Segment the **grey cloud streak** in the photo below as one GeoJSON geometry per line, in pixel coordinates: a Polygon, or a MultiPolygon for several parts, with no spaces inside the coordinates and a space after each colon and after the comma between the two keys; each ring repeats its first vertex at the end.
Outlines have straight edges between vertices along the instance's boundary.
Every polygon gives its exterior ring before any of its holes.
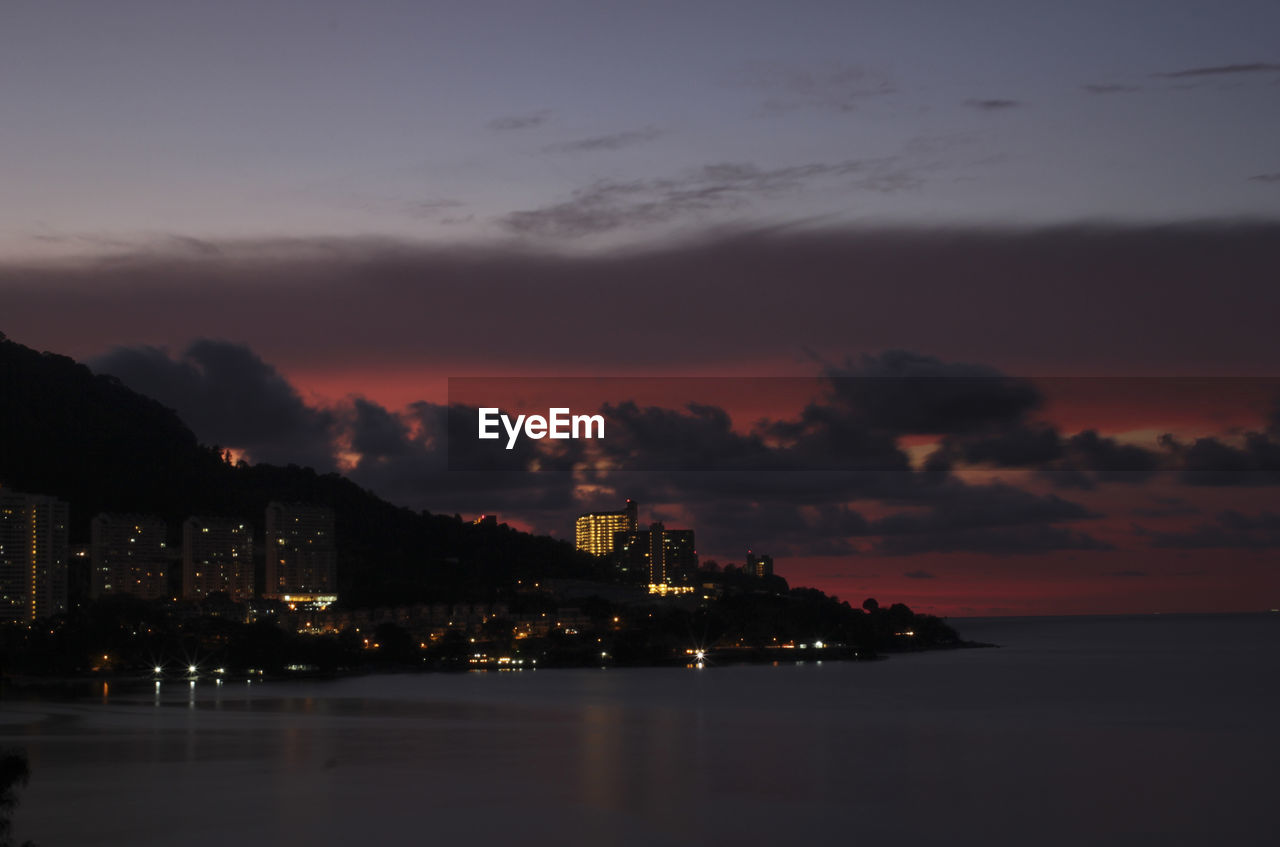
{"type": "Polygon", "coordinates": [[[1206,77],[1245,74],[1275,72],[1280,73],[1280,63],[1255,62],[1198,67],[1166,72],[1152,73],[1152,77],[1176,79],[1183,78],[1206,77]]]}
{"type": "Polygon", "coordinates": [[[1023,105],[1020,100],[992,98],[990,99],[970,99],[965,101],[965,105],[983,111],[997,111],[1017,108],[1023,105]]]}
{"type": "Polygon", "coordinates": [[[1114,83],[1103,83],[1101,84],[1086,84],[1081,87],[1090,94],[1101,95],[1123,93],[1133,93],[1143,90],[1138,86],[1114,83]]]}
{"type": "Polygon", "coordinates": [[[707,165],[676,177],[624,181],[602,180],[576,191],[568,200],[539,208],[512,212],[502,220],[506,227],[517,233],[552,238],[574,238],[630,228],[660,224],[717,210],[747,207],[754,198],[801,190],[819,181],[839,179],[849,187],[879,193],[890,193],[920,185],[920,173],[893,157],[885,158],[764,168],[751,163],[720,163],[707,165]]]}
{"type": "Polygon", "coordinates": [[[551,111],[546,109],[532,112],[505,116],[493,119],[487,125],[489,129],[500,132],[509,132],[537,127],[549,121],[551,116],[551,111]]]}
{"type": "Polygon", "coordinates": [[[548,145],[544,151],[556,153],[573,153],[607,151],[613,151],[645,143],[657,139],[663,135],[662,131],[652,127],[643,129],[619,132],[548,145]]]}
{"type": "Polygon", "coordinates": [[[853,111],[869,100],[897,93],[896,85],[888,74],[878,70],[854,65],[836,65],[830,64],[804,67],[765,62],[753,62],[743,69],[738,79],[740,84],[760,92],[766,109],[780,111],[807,108],[845,113],[853,111]]]}

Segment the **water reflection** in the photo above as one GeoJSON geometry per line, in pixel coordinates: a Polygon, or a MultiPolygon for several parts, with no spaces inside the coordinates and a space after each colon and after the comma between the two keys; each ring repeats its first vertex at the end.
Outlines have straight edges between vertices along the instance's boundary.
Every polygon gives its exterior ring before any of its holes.
{"type": "Polygon", "coordinates": [[[392,676],[297,684],[143,681],[135,689],[104,683],[86,700],[3,703],[0,742],[27,747],[34,773],[17,817],[19,839],[78,845],[167,844],[181,831],[184,845],[337,843],[377,841],[547,844],[546,832],[563,842],[637,845],[795,842],[849,840],[973,843],[1263,843],[1271,818],[1280,683],[1271,672],[1280,647],[1276,625],[1194,628],[1189,638],[1176,621],[1129,633],[1106,622],[1103,638],[1046,624],[1002,649],[897,657],[882,663],[547,672],[520,674],[392,676]],[[142,796],[149,814],[134,815],[142,796]]]}

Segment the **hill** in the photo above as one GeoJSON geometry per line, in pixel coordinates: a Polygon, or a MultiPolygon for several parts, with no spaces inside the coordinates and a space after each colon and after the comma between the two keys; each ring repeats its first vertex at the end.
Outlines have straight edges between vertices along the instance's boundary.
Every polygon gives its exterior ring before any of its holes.
{"type": "Polygon", "coordinates": [[[153,513],[167,520],[171,543],[179,544],[182,520],[193,514],[222,515],[252,521],[261,540],[264,510],[272,499],[327,505],[335,510],[339,563],[339,594],[354,606],[408,602],[428,598],[483,598],[523,576],[582,577],[591,574],[596,560],[574,550],[568,543],[499,526],[475,526],[451,516],[420,513],[390,504],[338,474],[319,474],[308,468],[227,464],[216,447],[201,444],[174,411],[65,356],[33,350],[0,336],[0,485],[19,490],[57,496],[69,502],[71,543],[88,543],[90,518],[103,511],[153,513]]]}

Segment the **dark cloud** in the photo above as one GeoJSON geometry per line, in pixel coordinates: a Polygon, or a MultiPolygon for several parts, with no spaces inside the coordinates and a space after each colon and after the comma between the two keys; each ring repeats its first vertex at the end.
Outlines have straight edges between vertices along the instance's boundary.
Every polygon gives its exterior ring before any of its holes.
{"type": "MultiPolygon", "coordinates": [[[[797,420],[761,421],[750,431],[739,430],[725,409],[703,403],[671,408],[624,403],[607,404],[600,409],[608,423],[608,438],[576,452],[568,461],[576,464],[575,484],[598,494],[580,509],[613,508],[624,496],[645,504],[674,504],[699,533],[700,548],[722,551],[743,543],[743,533],[779,555],[852,555],[867,551],[903,553],[953,549],[980,551],[986,543],[999,554],[1054,549],[1100,549],[1104,546],[1078,531],[1038,532],[1061,522],[1093,519],[1100,516],[1061,497],[1036,495],[1005,484],[970,486],[944,472],[914,470],[896,441],[900,435],[965,425],[974,397],[994,409],[984,414],[1015,418],[1038,403],[1038,394],[980,365],[953,365],[905,351],[891,351],[814,381],[814,386],[837,387],[852,379],[868,384],[868,392],[843,391],[809,404],[797,420]],[[870,521],[850,505],[854,502],[881,502],[904,510],[870,521]],[[925,397],[891,388],[888,383],[904,374],[935,375],[913,381],[926,392],[925,397]],[[938,385],[944,375],[969,377],[950,389],[938,385]],[[932,412],[941,423],[927,423],[932,412]]],[[[496,469],[518,472],[538,464],[538,448],[512,462],[505,452],[450,458],[454,471],[497,457],[496,469]]],[[[474,445],[474,409],[466,409],[457,424],[464,447],[474,445]]],[[[527,474],[509,486],[532,494],[540,474],[527,474]]],[[[374,480],[356,475],[357,480],[381,490],[374,480]]]]}
{"type": "Polygon", "coordinates": [[[500,117],[490,121],[487,125],[489,129],[501,132],[506,132],[531,128],[539,126],[547,122],[551,116],[551,111],[545,109],[527,113],[500,117]]]}
{"type": "Polygon", "coordinates": [[[1074,468],[1092,471],[1104,481],[1139,481],[1147,479],[1159,468],[1160,456],[1156,452],[1133,445],[1122,444],[1113,439],[1100,436],[1095,430],[1086,430],[1071,437],[1065,444],[1068,460],[1074,468]]]}
{"type": "MultiPolygon", "coordinates": [[[[845,505],[827,503],[812,507],[799,507],[781,500],[753,500],[748,497],[725,496],[720,499],[699,503],[685,509],[690,517],[687,526],[696,529],[699,550],[727,551],[729,559],[735,559],[750,549],[766,551],[775,557],[822,556],[854,556],[859,552],[853,538],[865,534],[867,522],[859,513],[845,505]]],[[[642,511],[649,500],[640,500],[642,511]]]]}
{"type": "Polygon", "coordinates": [[[951,479],[946,485],[934,489],[934,502],[928,511],[906,511],[874,521],[868,526],[868,533],[874,535],[910,535],[923,533],[938,534],[978,529],[1046,524],[1067,521],[1074,521],[1102,517],[1083,506],[1054,495],[1038,495],[1007,484],[967,485],[951,479]]]}
{"type": "Polygon", "coordinates": [[[1084,533],[1054,526],[1021,526],[957,530],[943,533],[925,531],[914,534],[886,537],[876,547],[876,552],[887,555],[915,555],[929,553],[978,553],[996,555],[1029,555],[1047,552],[1073,550],[1110,551],[1113,547],[1084,533]]]}
{"type": "Polygon", "coordinates": [[[125,385],[174,409],[204,443],[246,450],[254,461],[281,464],[295,463],[326,471],[333,470],[332,440],[335,421],[331,413],[308,406],[289,382],[247,346],[219,340],[202,339],[192,343],[180,355],[171,358],[165,351],[154,347],[117,348],[89,363],[94,371],[118,377],[125,385]]]}
{"type": "Polygon", "coordinates": [[[827,365],[823,373],[832,389],[825,403],[845,411],[872,430],[885,430],[898,434],[951,434],[1019,421],[1042,404],[1041,394],[1029,381],[1007,377],[991,366],[944,362],[935,357],[904,350],[891,350],[875,355],[865,354],[856,360],[849,359],[842,365],[827,365]]]}
{"type": "Polygon", "coordinates": [[[1269,173],[1260,174],[1249,177],[1249,181],[1252,181],[1264,183],[1280,183],[1280,172],[1273,172],[1269,173]]]}
{"type": "Polygon", "coordinates": [[[1213,523],[1202,524],[1192,530],[1181,533],[1152,532],[1141,528],[1136,528],[1137,533],[1150,537],[1153,547],[1188,550],[1201,549],[1237,549],[1260,550],[1280,548],[1280,514],[1272,512],[1262,512],[1251,515],[1232,510],[1220,513],[1213,523]]]}
{"type": "Polygon", "coordinates": [[[1103,517],[1079,504],[1052,495],[1042,496],[1006,484],[970,485],[952,479],[932,488],[932,503],[924,510],[912,509],[869,522],[865,534],[875,539],[869,551],[886,555],[910,555],[927,553],[977,552],[999,555],[1018,555],[1061,550],[1110,550],[1111,546],[1080,531],[1056,526],[1060,523],[1094,519],[1103,517]]]}
{"type": "Polygon", "coordinates": [[[663,136],[662,131],[651,127],[645,129],[626,131],[549,145],[543,149],[548,152],[559,153],[572,153],[606,151],[613,151],[649,142],[663,136]]]}
{"type": "Polygon", "coordinates": [[[926,421],[934,413],[944,428],[967,425],[964,396],[983,398],[1000,418],[1016,418],[1039,399],[1019,385],[976,365],[952,365],[903,350],[867,357],[814,383],[835,388],[828,400],[811,402],[797,421],[762,421],[753,432],[738,431],[726,410],[701,403],[670,409],[625,402],[602,407],[611,430],[602,462],[590,442],[517,441],[514,450],[475,438],[476,408],[418,402],[399,412],[358,396],[329,409],[311,408],[276,370],[243,345],[201,340],[175,359],[155,348],[118,349],[95,364],[176,408],[203,438],[248,450],[254,461],[304,463],[327,470],[339,459],[349,478],[396,503],[435,511],[503,514],[557,535],[568,536],[573,513],[612,506],[623,497],[678,511],[698,530],[701,548],[721,551],[749,545],[787,556],[886,554],[951,551],[1018,553],[1059,549],[1105,549],[1105,545],[1056,525],[1099,517],[1079,504],[1002,484],[970,485],[944,472],[914,471],[896,443],[899,435],[939,428],[926,421]],[[891,388],[888,382],[904,374],[986,375],[969,396],[916,379],[928,389],[925,398],[891,388]],[[876,502],[897,511],[870,521],[851,504],[876,502]],[[866,387],[840,390],[850,378],[866,387]],[[785,430],[791,438],[780,442],[772,435],[785,430]],[[650,471],[618,470],[630,463],[650,471]],[[1004,387],[992,394],[992,380],[1004,387]]]}
{"type": "Polygon", "coordinates": [[[925,570],[914,570],[902,573],[904,577],[910,579],[933,579],[937,578],[934,574],[925,570]]]}
{"type": "Polygon", "coordinates": [[[1120,93],[1130,93],[1140,91],[1141,87],[1121,84],[1087,84],[1081,87],[1088,93],[1102,95],[1120,93]]]}
{"type": "Polygon", "coordinates": [[[970,465],[994,467],[1042,468],[1061,461],[1065,452],[1063,438],[1056,428],[1048,424],[1034,422],[1025,424],[1014,422],[1009,425],[993,427],[958,438],[953,437],[945,440],[939,452],[950,462],[958,461],[970,465]]]}
{"type": "Polygon", "coordinates": [[[1239,447],[1217,438],[1209,437],[1197,439],[1189,444],[1184,444],[1169,436],[1162,437],[1161,444],[1178,463],[1181,480],[1191,485],[1214,486],[1252,486],[1280,484],[1280,438],[1274,428],[1269,432],[1250,432],[1245,434],[1239,447]]]}
{"type": "Polygon", "coordinates": [[[682,410],[639,406],[630,401],[618,404],[606,404],[600,409],[609,425],[609,436],[602,444],[603,458],[608,465],[637,470],[770,470],[787,468],[785,464],[757,435],[735,433],[729,414],[719,407],[691,403],[682,410]]]}
{"type": "Polygon", "coordinates": [[[969,107],[985,111],[996,111],[1017,108],[1023,105],[1021,101],[1010,99],[969,99],[964,102],[969,107]]]}
{"type": "Polygon", "coordinates": [[[1111,572],[1107,575],[1122,578],[1143,578],[1148,576],[1147,572],[1140,570],[1126,569],[1128,570],[1123,570],[1111,572]]]}
{"type": "Polygon", "coordinates": [[[1275,72],[1280,72],[1280,64],[1260,62],[1198,67],[1167,72],[1154,73],[1153,77],[1166,78],[1185,78],[1245,74],[1275,72]]]}
{"type": "Polygon", "coordinates": [[[352,417],[349,422],[349,449],[354,453],[383,463],[401,458],[410,453],[413,442],[409,427],[404,420],[376,403],[357,397],[352,402],[352,417]]]}
{"type": "Polygon", "coordinates": [[[517,443],[515,449],[495,454],[475,438],[476,408],[416,402],[403,412],[391,412],[369,400],[357,399],[347,435],[357,460],[346,476],[393,502],[438,512],[485,513],[520,517],[538,529],[563,537],[568,534],[567,514],[574,510],[575,480],[567,470],[576,457],[551,454],[527,439],[517,443]],[[532,472],[543,465],[548,470],[532,472]]]}
{"type": "Polygon", "coordinates": [[[1139,506],[1132,509],[1130,513],[1135,517],[1152,518],[1184,517],[1198,515],[1202,512],[1183,498],[1153,496],[1149,498],[1152,506],[1139,506]]]}
{"type": "MultiPolygon", "coordinates": [[[[1274,373],[1280,369],[1273,317],[1280,309],[1280,223],[1144,227],[1089,226],[1038,230],[770,229],[722,235],[606,255],[567,255],[508,244],[475,249],[434,247],[379,240],[330,239],[220,244],[217,256],[165,243],[101,259],[53,264],[0,262],[4,330],[20,342],[86,358],[114,345],[147,341],[180,350],[191,338],[223,334],[234,325],[238,338],[287,372],[384,367],[456,374],[461,364],[557,373],[589,361],[600,376],[666,368],[712,372],[798,359],[803,346],[835,359],[850,351],[905,347],[964,361],[993,362],[1028,376],[1049,372],[1106,373],[1118,367],[1141,373],[1274,373]],[[655,325],[664,327],[663,343],[653,343],[655,325]]],[[[716,169],[706,177],[708,202],[722,202],[725,185],[766,185],[798,174],[738,167],[716,169]]],[[[600,199],[605,215],[630,215],[637,197],[626,190],[600,199]]],[[[589,203],[563,224],[571,232],[593,227],[589,203]]],[[[697,205],[697,192],[663,202],[697,205]]],[[[555,228],[553,218],[532,225],[555,228]]]]}

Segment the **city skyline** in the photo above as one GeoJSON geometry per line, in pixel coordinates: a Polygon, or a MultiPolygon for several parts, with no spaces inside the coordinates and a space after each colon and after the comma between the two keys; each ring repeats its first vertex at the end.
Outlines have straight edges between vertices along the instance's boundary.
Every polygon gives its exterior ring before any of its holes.
{"type": "MultiPolygon", "coordinates": [[[[1276,449],[1280,439],[1280,347],[1273,342],[1280,263],[1280,57],[1272,43],[1280,15],[1273,3],[941,3],[869,3],[531,4],[223,4],[216,9],[138,0],[117,8],[72,1],[10,7],[0,28],[5,112],[5,209],[0,212],[0,332],[27,346],[72,356],[177,410],[201,440],[254,463],[295,464],[341,473],[396,504],[443,513],[494,514],[520,528],[571,539],[573,516],[637,497],[666,525],[696,527],[703,556],[739,562],[745,549],[769,550],[788,577],[857,603],[866,595],[896,596],[923,610],[953,615],[1229,611],[1280,606],[1280,583],[1268,562],[1280,544],[1276,449]],[[503,475],[450,471],[441,422],[455,383],[486,378],[657,380],[656,388],[606,396],[615,433],[597,448],[642,475],[609,477],[603,466],[503,475]],[[984,411],[961,420],[904,396],[842,395],[836,380],[892,377],[1008,379],[1010,392],[970,396],[984,411]],[[733,479],[693,456],[699,437],[720,457],[744,451],[765,466],[806,452],[851,474],[733,479]],[[758,378],[795,379],[795,391],[755,391],[758,378]],[[851,476],[861,462],[894,475],[851,476]],[[721,380],[701,394],[678,381],[721,380]]],[[[475,395],[471,406],[515,402],[475,395]]]]}

